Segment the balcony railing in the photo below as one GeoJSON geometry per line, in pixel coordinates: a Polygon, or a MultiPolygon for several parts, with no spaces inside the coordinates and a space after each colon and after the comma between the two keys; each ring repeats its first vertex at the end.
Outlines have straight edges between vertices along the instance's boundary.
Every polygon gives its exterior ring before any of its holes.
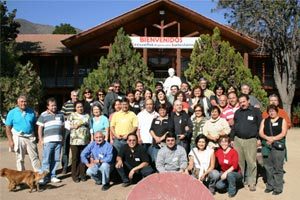
{"type": "MultiPolygon", "coordinates": [[[[42,77],[41,79],[42,83],[45,88],[49,88],[66,87],[74,87],[75,80],[75,77],[42,77]]],[[[78,77],[78,83],[80,86],[83,82],[83,78],[85,77],[78,77]]]]}

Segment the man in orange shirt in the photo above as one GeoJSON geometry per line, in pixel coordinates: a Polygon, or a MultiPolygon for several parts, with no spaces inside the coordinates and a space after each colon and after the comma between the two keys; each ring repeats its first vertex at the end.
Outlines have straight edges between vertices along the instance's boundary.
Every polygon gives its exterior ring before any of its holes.
{"type": "MultiPolygon", "coordinates": [[[[291,121],[288,114],[284,109],[280,108],[278,108],[278,115],[286,120],[288,127],[288,128],[292,128],[290,127],[292,126],[291,121]]],[[[269,97],[269,102],[270,106],[272,104],[278,106],[279,106],[279,97],[275,94],[271,94],[269,97]]],[[[269,117],[268,113],[265,110],[262,114],[263,119],[265,119],[269,117]]]]}

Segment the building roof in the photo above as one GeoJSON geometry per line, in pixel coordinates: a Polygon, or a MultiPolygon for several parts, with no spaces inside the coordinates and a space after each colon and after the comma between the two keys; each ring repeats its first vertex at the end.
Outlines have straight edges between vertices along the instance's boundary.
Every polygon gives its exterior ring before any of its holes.
{"type": "Polygon", "coordinates": [[[17,44],[17,48],[22,50],[25,53],[33,53],[37,54],[37,53],[41,54],[46,53],[71,53],[71,51],[62,44],[61,41],[73,35],[74,34],[19,34],[17,38],[16,39],[17,44]]]}
{"type": "Polygon", "coordinates": [[[154,20],[153,18],[158,19],[159,15],[157,11],[164,8],[168,13],[172,13],[172,16],[175,16],[182,21],[185,20],[187,25],[185,27],[181,27],[182,30],[189,29],[191,24],[195,27],[202,30],[203,33],[211,33],[215,27],[219,27],[222,38],[229,41],[237,46],[239,46],[249,52],[260,46],[258,42],[252,38],[237,31],[227,26],[221,24],[201,15],[198,13],[174,2],[169,0],[156,0],[137,8],[117,17],[92,28],[70,37],[62,41],[67,47],[73,50],[98,48],[104,45],[104,39],[108,40],[109,37],[114,36],[118,28],[124,27],[126,32],[131,31],[133,32],[146,26],[151,24],[154,20]]]}

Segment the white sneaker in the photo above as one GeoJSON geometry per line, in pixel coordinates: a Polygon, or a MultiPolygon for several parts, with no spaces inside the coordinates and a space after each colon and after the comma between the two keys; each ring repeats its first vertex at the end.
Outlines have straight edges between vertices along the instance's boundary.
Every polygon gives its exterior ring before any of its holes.
{"type": "Polygon", "coordinates": [[[57,183],[61,182],[61,180],[55,177],[51,178],[51,180],[52,183],[57,183]]]}

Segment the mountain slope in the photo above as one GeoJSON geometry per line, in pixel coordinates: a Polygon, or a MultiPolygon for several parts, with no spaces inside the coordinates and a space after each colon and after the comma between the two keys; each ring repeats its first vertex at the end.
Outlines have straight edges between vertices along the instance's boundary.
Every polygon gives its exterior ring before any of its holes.
{"type": "MultiPolygon", "coordinates": [[[[52,34],[53,30],[54,32],[55,27],[50,25],[46,25],[34,23],[24,19],[16,19],[15,21],[19,22],[21,26],[19,30],[20,32],[20,34],[52,34]]],[[[77,33],[81,32],[81,30],[76,28],[77,33]]]]}

